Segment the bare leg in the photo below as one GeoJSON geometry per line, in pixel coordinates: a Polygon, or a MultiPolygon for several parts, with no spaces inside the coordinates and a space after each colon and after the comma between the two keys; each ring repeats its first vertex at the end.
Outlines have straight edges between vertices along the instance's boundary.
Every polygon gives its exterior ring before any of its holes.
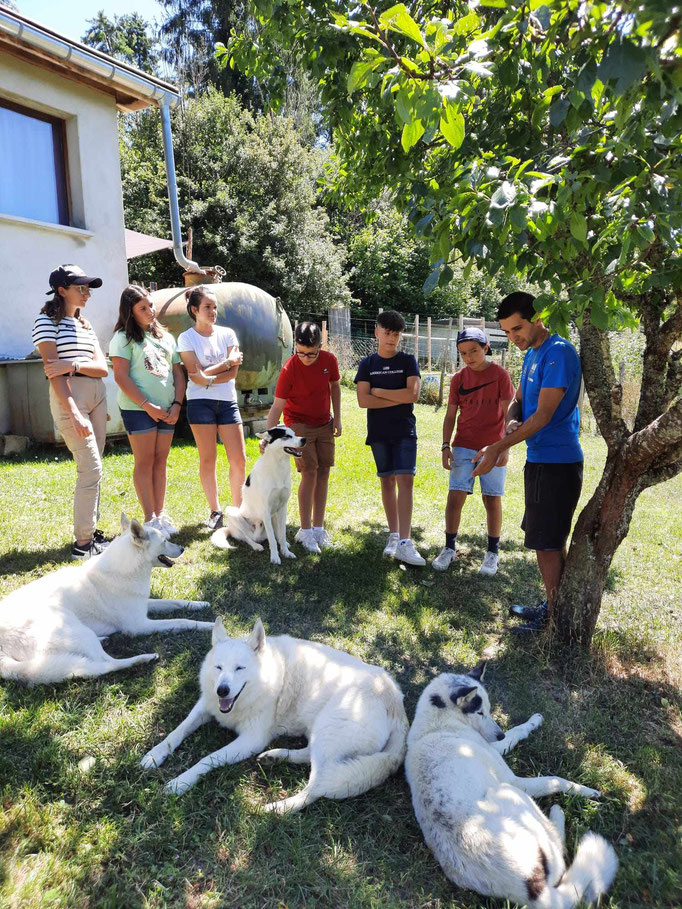
{"type": "Polygon", "coordinates": [[[499,537],[501,534],[502,518],[502,500],[501,496],[496,496],[484,495],[482,496],[487,516],[487,532],[490,537],[499,537]]]}
{"type": "Polygon", "coordinates": [[[527,722],[514,727],[506,732],[504,739],[495,742],[489,743],[494,750],[501,754],[505,754],[512,750],[520,741],[528,737],[530,733],[538,728],[543,723],[543,718],[541,714],[534,714],[527,722]]]}
{"type": "Polygon", "coordinates": [[[414,476],[411,474],[397,474],[396,478],[398,494],[397,495],[397,504],[400,539],[408,539],[411,535],[411,524],[413,505],[413,490],[414,476]]]}
{"type": "Polygon", "coordinates": [[[202,702],[200,699],[194,706],[188,715],[164,740],[149,751],[141,760],[141,765],[147,769],[160,766],[171,753],[175,751],[182,741],[198,728],[211,719],[211,714],[203,709],[202,702]]]}
{"type": "Polygon", "coordinates": [[[155,512],[155,502],[153,481],[157,431],[129,434],[128,437],[134,458],[133,480],[139,503],[143,511],[145,521],[149,521],[155,512]]]}
{"type": "Polygon", "coordinates": [[[245,479],[245,446],[242,423],[218,426],[218,433],[225,449],[229,467],[229,480],[231,492],[232,504],[236,507],[241,506],[242,496],[242,489],[245,479]]]}
{"type": "Polygon", "coordinates": [[[318,467],[313,504],[313,525],[317,527],[323,527],[324,523],[328,491],[330,468],[326,467],[318,467]]]}
{"type": "Polygon", "coordinates": [[[153,483],[155,511],[157,515],[162,514],[165,499],[167,480],[167,461],[173,438],[173,434],[169,433],[160,433],[156,432],[156,443],[153,472],[153,483]]]}
{"type": "Polygon", "coordinates": [[[398,516],[398,510],[396,492],[396,479],[394,475],[384,477],[380,477],[382,501],[390,533],[398,532],[399,527],[398,516]]]}
{"type": "Polygon", "coordinates": [[[554,602],[565,563],[566,555],[566,549],[562,551],[536,551],[536,555],[540,572],[542,576],[547,596],[548,603],[550,610],[554,602]]]}
{"type": "Polygon", "coordinates": [[[301,529],[310,529],[312,526],[311,520],[316,490],[317,474],[316,470],[305,470],[300,472],[300,482],[298,490],[298,499],[300,523],[301,529]]]}
{"type": "Polygon", "coordinates": [[[211,511],[220,511],[220,506],[217,486],[216,465],[217,461],[216,438],[216,426],[212,424],[190,424],[191,429],[194,436],[199,456],[199,471],[201,484],[211,511]]]}
{"type": "Polygon", "coordinates": [[[459,528],[462,509],[468,498],[468,493],[460,490],[450,490],[447,498],[445,514],[445,533],[457,533],[459,528]]]}

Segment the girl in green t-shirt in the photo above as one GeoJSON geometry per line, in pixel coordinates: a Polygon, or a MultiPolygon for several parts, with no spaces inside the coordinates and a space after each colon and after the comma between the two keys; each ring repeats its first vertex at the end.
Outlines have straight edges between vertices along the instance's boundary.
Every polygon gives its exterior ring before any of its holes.
{"type": "Polygon", "coordinates": [[[167,478],[167,460],[173,438],[174,428],[179,416],[186,383],[175,340],[157,321],[153,304],[146,289],[136,285],[128,285],[121,295],[118,318],[109,349],[115,379],[119,387],[118,403],[134,457],[134,486],[147,523],[169,536],[177,531],[169,517],[163,511],[167,478]]]}

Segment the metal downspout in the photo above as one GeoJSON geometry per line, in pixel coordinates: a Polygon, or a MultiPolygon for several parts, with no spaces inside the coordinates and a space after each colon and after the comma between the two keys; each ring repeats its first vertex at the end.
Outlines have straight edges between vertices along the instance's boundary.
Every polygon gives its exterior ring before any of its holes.
{"type": "Polygon", "coordinates": [[[178,264],[188,271],[200,274],[206,274],[197,263],[188,259],[184,254],[182,246],[182,236],[180,220],[176,174],[174,160],[170,114],[170,107],[168,99],[164,97],[159,103],[162,127],[165,165],[166,171],[173,246],[173,252],[178,264]]]}

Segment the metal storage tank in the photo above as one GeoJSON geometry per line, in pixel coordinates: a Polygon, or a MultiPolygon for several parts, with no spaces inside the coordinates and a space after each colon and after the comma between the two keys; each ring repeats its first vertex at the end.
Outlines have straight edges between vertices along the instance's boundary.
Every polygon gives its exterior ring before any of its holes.
{"type": "MultiPolygon", "coordinates": [[[[238,402],[244,421],[250,424],[266,415],[273,400],[276,382],[281,368],[293,351],[293,333],[291,323],[279,299],[252,285],[238,282],[205,283],[216,296],[218,304],[217,324],[234,329],[244,357],[236,379],[238,402]]],[[[186,311],[185,286],[157,290],[151,293],[158,319],[175,337],[194,324],[186,311]]]]}

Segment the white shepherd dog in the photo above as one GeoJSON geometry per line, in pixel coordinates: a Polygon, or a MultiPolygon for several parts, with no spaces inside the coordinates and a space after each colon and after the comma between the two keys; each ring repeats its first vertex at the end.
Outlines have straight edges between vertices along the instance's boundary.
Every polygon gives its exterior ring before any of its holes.
{"type": "Polygon", "coordinates": [[[265,442],[265,448],[242,487],[242,503],[240,507],[226,507],[224,514],[224,527],[214,532],[210,541],[220,548],[230,549],[229,537],[246,542],[255,550],[263,551],[262,543],[267,539],[270,550],[270,561],[274,564],[281,564],[278,547],[285,558],[296,559],[295,555],[289,548],[286,538],[287,503],[291,492],[291,474],[290,457],[299,458],[307,439],[298,436],[288,427],[279,426],[256,435],[265,442]]]}
{"type": "Polygon", "coordinates": [[[149,653],[123,659],[112,658],[103,649],[99,640],[117,632],[130,635],[149,634],[156,631],[172,631],[212,629],[213,623],[179,618],[151,620],[147,611],[162,613],[182,608],[197,610],[210,605],[205,602],[149,598],[152,566],[170,567],[183,550],[181,546],[169,542],[160,531],[143,527],[134,519],[131,524],[122,514],[122,535],[113,540],[102,554],[80,565],[61,568],[12,592],[0,605],[0,677],[33,684],[59,682],[69,678],[98,676],[157,659],[159,654],[149,653]]]}
{"type": "Polygon", "coordinates": [[[159,744],[144,756],[141,766],[150,768],[161,765],[189,734],[213,718],[238,735],[230,744],[207,756],[165,786],[165,791],[181,795],[210,770],[258,755],[259,761],[283,759],[293,763],[310,763],[310,781],[298,795],[266,805],[264,809],[281,813],[299,810],[321,797],[340,799],[356,796],[380,784],[401,765],[404,755],[408,724],[399,687],[385,670],[327,646],[282,635],[266,639],[262,621],[257,620],[249,638],[229,639],[219,617],[213,629],[212,647],[204,661],[200,674],[201,696],[187,718],[159,744]],[[305,736],[308,742],[306,748],[262,750],[275,738],[282,735],[305,736]]]}
{"type": "Polygon", "coordinates": [[[501,756],[541,725],[543,716],[538,714],[504,734],[491,716],[488,696],[481,682],[484,666],[467,675],[443,674],[432,681],[421,694],[409,736],[405,765],[415,812],[426,841],[449,879],[458,886],[539,909],[564,909],[597,899],[612,883],[618,864],[614,849],[601,837],[590,832],[581,838],[573,863],[567,870],[564,858],[564,815],[559,805],[553,805],[548,819],[530,797],[566,792],[589,798],[599,798],[600,792],[555,776],[528,778],[516,777],[501,756]]]}

